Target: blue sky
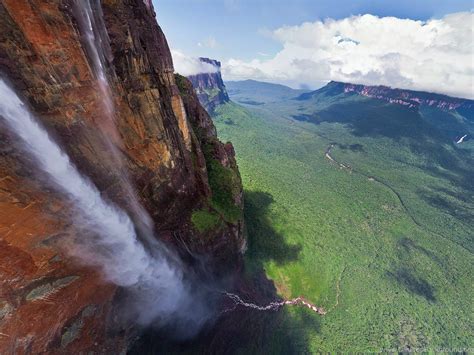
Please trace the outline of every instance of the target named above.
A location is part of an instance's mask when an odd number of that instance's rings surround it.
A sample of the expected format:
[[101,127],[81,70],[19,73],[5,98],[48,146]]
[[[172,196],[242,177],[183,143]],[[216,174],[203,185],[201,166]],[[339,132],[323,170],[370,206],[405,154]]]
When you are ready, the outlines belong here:
[[183,73],[194,65],[188,59],[201,56],[221,60],[224,80],[253,79],[284,84],[294,87],[303,87],[317,88],[332,80],[374,85],[378,84],[401,88],[437,92],[455,96],[474,98],[474,43],[473,38],[474,0],[243,0],[153,0],[158,22],[164,31],[173,54],[176,71]]
[[[474,8],[474,1],[470,0],[293,0],[285,1],[281,0],[153,0],[158,21],[163,29],[171,48],[179,49],[192,56],[205,56],[223,60],[233,57],[248,60],[265,54],[273,55],[282,47],[279,43],[270,39],[265,33],[270,30],[286,25],[298,25],[304,22],[330,18],[339,19],[354,15],[370,13],[374,15],[425,20],[434,17],[439,18],[446,14],[461,11],[468,11]],[[204,44],[212,37],[216,42],[215,46],[199,46],[198,43]]]

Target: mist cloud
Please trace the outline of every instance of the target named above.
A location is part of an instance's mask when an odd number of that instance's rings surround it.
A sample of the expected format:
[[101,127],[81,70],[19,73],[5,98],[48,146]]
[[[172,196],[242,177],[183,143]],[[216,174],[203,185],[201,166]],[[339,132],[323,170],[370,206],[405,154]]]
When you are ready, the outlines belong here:
[[177,50],[171,50],[175,71],[176,72],[184,76],[188,76],[203,73],[214,73],[219,70],[213,65],[209,63],[202,62],[197,58],[193,57],[189,57]]
[[367,14],[354,16],[339,20],[328,19],[294,26],[284,26],[271,32],[271,37],[282,44],[283,49],[270,59],[255,59],[248,61],[233,58],[223,63],[222,68],[223,75],[226,80],[256,79],[297,85],[304,84],[318,86],[323,82],[333,80],[372,85],[378,84],[407,89],[429,91],[470,98],[474,98],[473,79],[474,42],[472,25],[474,21],[473,12],[461,12],[447,15],[440,19],[421,21],[391,17],[379,17]]

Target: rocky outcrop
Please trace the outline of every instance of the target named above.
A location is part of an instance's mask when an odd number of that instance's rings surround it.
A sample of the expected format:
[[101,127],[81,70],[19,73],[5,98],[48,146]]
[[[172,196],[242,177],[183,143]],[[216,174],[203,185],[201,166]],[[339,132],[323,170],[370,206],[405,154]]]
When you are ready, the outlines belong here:
[[[188,79],[177,74],[176,79],[184,103],[185,111],[190,120],[194,138],[203,149],[203,157],[205,162],[211,194],[211,198],[203,205],[201,210],[195,211],[192,218],[199,223],[205,217],[214,221],[209,225],[197,223],[204,233],[212,232],[214,226],[225,225],[224,230],[230,231],[233,236],[223,239],[224,244],[227,240],[236,240],[235,248],[239,248],[243,252],[245,248],[244,229],[242,218],[243,193],[241,180],[236,161],[234,149],[230,141],[223,145],[216,137],[216,129],[209,115],[199,103],[192,84]],[[228,255],[221,254],[220,265],[227,259]]]
[[[127,184],[130,180],[138,200],[152,218],[158,237],[177,248],[184,242],[188,251],[206,256],[212,266],[234,267],[244,245],[242,214],[242,189],[232,146],[218,142],[212,122],[189,88],[190,84],[182,78],[175,79],[173,65],[166,39],[156,22],[152,1],[134,0],[107,0],[91,2],[103,22],[110,49],[105,58],[106,75],[109,83],[114,107],[114,126],[108,121],[104,101],[74,8],[75,0],[3,0],[0,4],[0,72],[22,97],[83,174],[88,176],[106,197],[128,211],[133,220],[137,218]],[[80,238],[80,230],[70,221],[68,204],[43,177],[37,175],[34,162],[24,155],[15,137],[0,120],[0,353],[75,353],[91,351],[117,353],[127,347],[126,332],[115,332],[112,309],[118,288],[105,282],[97,272],[70,259],[61,248],[71,238]]]
[[191,82],[195,90],[200,103],[204,106],[209,113],[213,113],[217,106],[224,103],[229,102],[229,97],[225,86],[221,76],[221,64],[219,61],[207,58],[198,58],[201,62],[210,64],[215,68],[215,72],[209,73],[204,73],[188,76],[188,78]]
[[[401,105],[411,108],[417,108],[421,106],[427,106],[447,111],[456,110],[468,110],[474,108],[474,101],[469,99],[455,98],[439,94],[416,91],[392,88],[385,86],[373,86],[361,85],[331,81],[325,88],[341,93],[354,94],[386,101],[390,103]],[[300,95],[299,99],[303,99],[311,97],[311,92]]]

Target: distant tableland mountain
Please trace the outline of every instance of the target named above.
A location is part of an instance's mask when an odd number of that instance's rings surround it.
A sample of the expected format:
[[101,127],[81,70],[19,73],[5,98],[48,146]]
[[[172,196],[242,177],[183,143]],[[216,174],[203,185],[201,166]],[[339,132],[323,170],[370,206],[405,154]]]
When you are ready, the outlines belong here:
[[[352,93],[372,98],[383,100],[388,102],[405,106],[412,108],[422,106],[428,106],[448,111],[457,110],[465,111],[474,109],[474,101],[467,99],[451,97],[446,95],[439,94],[420,91],[416,91],[393,88],[385,86],[370,86],[332,81],[323,88],[326,91],[330,90],[334,94],[346,93],[350,94]],[[318,94],[321,90],[316,90],[311,92],[305,93],[298,97],[299,100],[306,100]]]
[[215,72],[209,73],[201,73],[194,75],[188,76],[188,78],[192,83],[200,102],[206,109],[211,114],[217,106],[229,101],[229,97],[225,86],[221,76],[221,63],[216,60],[201,57],[199,60],[204,63],[210,64],[216,68]]

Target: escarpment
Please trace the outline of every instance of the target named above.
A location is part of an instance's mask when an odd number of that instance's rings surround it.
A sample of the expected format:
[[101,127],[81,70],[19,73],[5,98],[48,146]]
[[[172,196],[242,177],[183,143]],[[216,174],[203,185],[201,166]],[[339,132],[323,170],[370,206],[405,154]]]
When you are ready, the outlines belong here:
[[[447,96],[440,94],[393,88],[379,85],[375,86],[330,81],[325,87],[326,90],[331,90],[332,93],[336,93],[355,94],[367,97],[385,101],[389,103],[405,106],[411,108],[427,107],[436,108],[445,111],[452,111],[457,110],[463,112],[471,110],[474,105],[472,100]],[[301,94],[297,99],[300,100],[306,100],[311,98],[317,90]]]
[[188,76],[188,78],[192,83],[200,102],[209,113],[213,113],[216,108],[220,105],[230,101],[226,88],[221,75],[221,63],[217,60],[199,57],[200,62],[207,64],[214,68],[214,72],[200,73]]
[[[94,68],[94,59],[79,19],[82,2],[71,0],[3,0],[0,4],[0,74],[18,93],[54,139],[67,153],[80,172],[91,180],[106,198],[122,208],[139,224],[137,205],[142,206],[151,217],[156,236],[184,254],[205,255],[214,270],[234,268],[244,246],[241,183],[231,144],[218,142],[212,120],[200,105],[187,79],[174,75],[173,64],[165,36],[156,22],[151,1],[133,0],[90,1],[97,32],[96,44],[102,45],[104,70],[110,93],[110,103]],[[37,173],[34,161],[25,154],[14,135],[0,118],[0,353],[75,353],[83,351],[118,352],[126,348],[128,340],[125,332],[113,332],[113,301],[118,287],[104,281],[99,272],[70,258],[63,249],[70,239],[81,238],[81,230],[75,226],[71,218],[70,202],[58,193],[45,176]]]

